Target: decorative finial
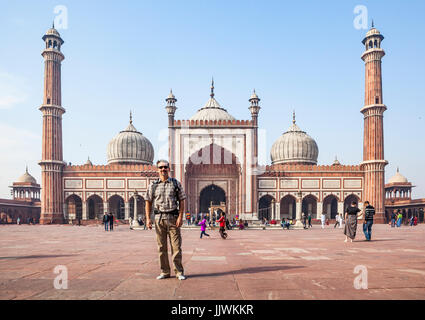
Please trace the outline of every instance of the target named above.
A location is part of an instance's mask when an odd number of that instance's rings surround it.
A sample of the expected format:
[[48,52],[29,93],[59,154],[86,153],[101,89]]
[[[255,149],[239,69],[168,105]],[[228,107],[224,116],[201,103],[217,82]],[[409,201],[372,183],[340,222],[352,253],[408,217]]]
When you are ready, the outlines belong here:
[[132,124],[132,113],[130,109],[130,124]]
[[297,123],[296,122],[295,117],[295,109],[293,112],[293,124]]
[[397,173],[399,173],[399,167],[397,165]]
[[214,81],[212,76],[211,92],[210,96],[211,96],[212,99],[214,96]]
[[372,18],[372,28],[374,28],[374,20]]
[[26,173],[28,173],[28,166],[26,164]]
[[55,28],[54,25],[54,19],[52,23],[52,28],[54,29]]

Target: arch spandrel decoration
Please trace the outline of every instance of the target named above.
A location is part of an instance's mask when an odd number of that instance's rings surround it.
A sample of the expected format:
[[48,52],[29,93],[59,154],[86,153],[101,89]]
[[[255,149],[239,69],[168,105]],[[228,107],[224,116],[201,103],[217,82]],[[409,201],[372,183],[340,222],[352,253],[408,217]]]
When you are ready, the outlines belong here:
[[65,199],[64,203],[65,202],[73,195],[78,196],[80,199],[81,200],[83,199],[83,195],[82,192],[65,192]]
[[338,202],[341,202],[341,193],[339,192],[323,192],[322,199],[325,200],[326,198],[326,197],[330,196],[334,196],[336,197]]
[[107,192],[107,201],[109,201],[112,197],[116,195],[117,196],[121,197],[123,200],[124,202],[125,200],[125,192]]
[[276,192],[259,192],[258,195],[258,199],[262,198],[264,196],[269,196],[273,198],[273,200],[277,201],[276,200]]
[[321,202],[320,201],[319,193],[317,192],[311,193],[307,193],[303,192],[302,195],[302,200],[303,200],[310,197],[314,198],[317,202]]
[[86,200],[87,200],[94,195],[95,195],[99,197],[104,201],[105,201],[104,196],[104,192],[99,192],[101,191],[96,192],[92,192],[92,191],[90,192],[86,192]]
[[[214,137],[211,137],[212,132],[207,135],[203,134],[197,136],[201,136],[201,139],[196,140],[197,135],[187,136],[183,137],[183,145],[182,152],[180,155],[181,161],[186,165],[191,161],[189,161],[192,157],[197,158],[196,153],[202,150],[204,150],[211,145],[218,149],[224,149],[228,153],[235,156],[237,163],[243,166],[244,162],[244,138],[245,134],[238,134],[220,135],[214,134]],[[199,164],[198,162],[193,164]]]
[[285,196],[289,195],[295,198],[296,199],[298,199],[298,192],[296,191],[286,191],[284,192],[279,192],[279,197],[280,201],[279,199],[280,202]]

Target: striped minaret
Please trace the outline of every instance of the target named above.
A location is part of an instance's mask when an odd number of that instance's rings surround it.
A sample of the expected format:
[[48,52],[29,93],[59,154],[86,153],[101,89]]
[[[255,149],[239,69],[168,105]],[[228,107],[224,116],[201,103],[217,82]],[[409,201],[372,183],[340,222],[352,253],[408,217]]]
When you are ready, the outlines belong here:
[[42,38],[45,42],[46,47],[42,54],[45,63],[44,80],[44,97],[42,106],[39,109],[43,114],[42,151],[42,159],[39,163],[42,173],[42,188],[41,209],[40,224],[63,223],[63,197],[62,174],[63,168],[65,164],[63,161],[62,138],[62,114],[66,111],[61,105],[61,63],[65,56],[61,52],[61,47],[64,42],[53,25]]
[[368,201],[375,207],[376,212],[375,221],[378,223],[384,223],[384,189],[385,167],[388,163],[384,158],[383,112],[388,108],[383,104],[382,83],[381,60],[385,53],[381,47],[381,43],[384,38],[374,26],[372,21],[372,27],[367,33],[363,41],[366,50],[361,57],[365,64],[365,104],[361,111],[364,116],[364,138],[363,161],[361,165],[365,173],[365,180],[363,200]]

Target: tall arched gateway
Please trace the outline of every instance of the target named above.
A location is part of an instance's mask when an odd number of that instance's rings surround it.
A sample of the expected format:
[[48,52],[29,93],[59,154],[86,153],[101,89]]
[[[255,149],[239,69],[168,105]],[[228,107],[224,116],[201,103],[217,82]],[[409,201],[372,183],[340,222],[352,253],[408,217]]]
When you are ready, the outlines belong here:
[[224,202],[226,206],[226,212],[231,218],[240,212],[242,198],[241,195],[241,167],[239,162],[234,154],[220,146],[215,144],[209,144],[191,155],[185,167],[185,190],[188,197],[186,211],[192,214],[207,213],[212,201],[214,206]]

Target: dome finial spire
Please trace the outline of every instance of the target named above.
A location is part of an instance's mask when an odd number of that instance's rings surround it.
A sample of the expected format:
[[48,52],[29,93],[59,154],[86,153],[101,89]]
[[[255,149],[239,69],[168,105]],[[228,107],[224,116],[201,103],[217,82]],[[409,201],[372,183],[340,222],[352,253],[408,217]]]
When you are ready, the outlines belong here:
[[399,173],[399,167],[397,165],[397,173]]
[[296,122],[295,115],[295,110],[293,110],[293,124],[297,123]]
[[28,173],[28,165],[26,165],[26,173]]
[[374,28],[374,20],[372,18],[372,28]]
[[130,109],[130,124],[132,124],[132,113]]
[[211,92],[211,94],[210,95],[212,99],[214,96],[214,80],[212,76]]

